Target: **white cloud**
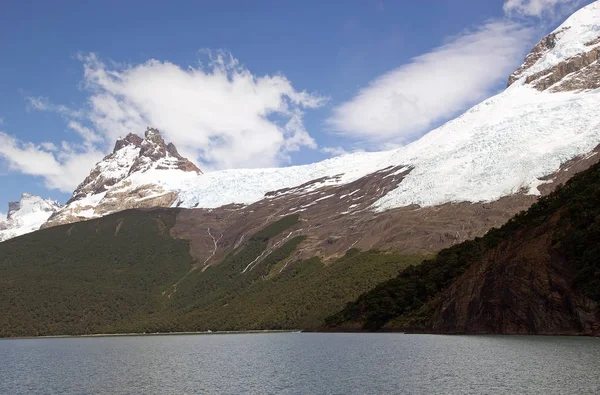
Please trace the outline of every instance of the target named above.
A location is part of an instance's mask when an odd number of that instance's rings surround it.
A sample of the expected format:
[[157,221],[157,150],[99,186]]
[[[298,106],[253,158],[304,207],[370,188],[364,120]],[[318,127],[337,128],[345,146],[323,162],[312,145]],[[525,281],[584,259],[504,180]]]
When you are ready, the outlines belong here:
[[82,125],[76,121],[68,121],[68,127],[76,132],[80,135],[83,140],[85,145],[92,148],[95,143],[102,143],[104,139],[91,129],[86,127]]
[[142,135],[147,126],[158,127],[167,141],[172,141],[183,154],[198,162],[203,169],[276,166],[289,160],[289,153],[305,148],[316,149],[317,145],[304,126],[302,117],[305,110],[321,106],[326,99],[318,95],[296,90],[288,79],[281,75],[254,75],[229,53],[203,51],[209,60],[206,66],[184,68],[166,61],[150,60],[142,64],[125,66],[108,66],[93,54],[78,57],[83,63],[84,72],[83,89],[89,93],[85,107],[79,109],[53,104],[47,97],[27,97],[28,109],[55,112],[65,119],[67,128],[79,136],[81,143],[63,142],[46,142],[35,144],[21,141],[0,131],[0,154],[11,170],[42,177],[48,188],[69,192],[88,175],[90,169],[113,146],[116,139],[129,133]]
[[5,212],[0,212],[0,222],[6,220],[7,218],[7,213]]
[[94,55],[83,56],[85,86],[91,93],[89,100],[90,105],[88,117],[95,130],[104,136],[107,141],[114,141],[117,137],[132,133],[140,134],[148,126],[156,127],[185,154],[190,155],[205,167],[218,168],[273,166],[287,160],[287,154],[303,147],[316,148],[316,143],[305,129],[302,120],[304,110],[321,106],[324,101],[322,97],[294,89],[290,81],[282,75],[256,76],[229,54],[207,52],[209,59],[208,67],[190,67],[186,69],[166,61],[150,60],[144,63],[119,69],[109,68]]
[[508,21],[490,21],[474,31],[466,32],[428,53],[414,58],[407,64],[399,67],[377,78],[348,101],[335,108],[327,123],[332,131],[344,136],[362,141],[378,148],[407,142],[425,131],[434,124],[487,97],[495,86],[509,75],[516,62],[521,59],[528,44],[532,31],[522,25]]
[[583,0],[506,0],[503,6],[504,12],[511,16],[534,17],[542,18],[543,17],[549,17],[553,19],[557,17],[561,18],[570,13],[576,8],[582,4]]
[[26,98],[29,110],[48,111],[59,113],[61,115],[66,118],[83,118],[84,112],[79,110],[75,110],[68,107],[64,105],[56,105],[51,103],[48,98],[39,96],[37,97],[28,97]]
[[18,171],[24,174],[43,177],[45,186],[50,189],[57,189],[63,192],[71,192],[88,175],[91,168],[104,154],[100,151],[76,146],[63,142],[60,152],[49,152],[58,150],[53,143],[43,143],[39,145],[22,142],[4,132],[0,132],[0,157],[4,158],[10,170]]
[[40,145],[41,149],[48,151],[55,151],[58,149],[54,143],[50,142],[41,142]]
[[337,156],[344,155],[349,153],[347,150],[342,147],[338,146],[334,147],[324,147],[320,149],[320,151],[326,154],[328,154],[332,156]]

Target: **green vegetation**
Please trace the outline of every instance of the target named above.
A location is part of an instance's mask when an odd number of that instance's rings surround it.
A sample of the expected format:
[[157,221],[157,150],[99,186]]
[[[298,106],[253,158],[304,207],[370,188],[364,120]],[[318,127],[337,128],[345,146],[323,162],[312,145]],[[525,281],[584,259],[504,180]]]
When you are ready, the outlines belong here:
[[185,300],[184,309],[171,309],[167,318],[162,317],[145,322],[144,330],[148,332],[160,332],[180,330],[192,331],[213,330],[294,329],[316,328],[321,325],[325,317],[340,309],[343,305],[380,282],[394,276],[407,265],[419,262],[420,257],[385,254],[374,251],[362,252],[352,251],[329,265],[324,265],[317,257],[304,261],[289,262],[287,268],[276,275],[269,274],[270,269],[287,257],[294,244],[299,243],[302,239],[296,238],[289,241],[254,268],[248,277],[239,275],[232,277],[228,285],[223,274],[226,270],[227,260],[189,280],[190,284],[208,284],[219,281],[219,285],[207,291],[207,287],[195,288],[206,290],[204,294],[198,293],[178,292],[177,298]]
[[[328,328],[349,329],[380,330],[392,321],[396,327],[404,325],[417,327],[427,321],[431,313],[427,303],[448,286],[470,266],[481,260],[486,253],[503,241],[517,236],[518,232],[544,226],[553,226],[553,250],[574,264],[577,272],[574,288],[596,302],[600,302],[600,211],[600,163],[575,176],[562,187],[532,205],[529,210],[519,213],[499,229],[493,228],[484,237],[462,243],[439,252],[435,258],[425,261],[419,266],[408,267],[395,278],[380,284],[370,291],[363,294],[339,312],[327,318],[325,322]],[[556,225],[549,224],[554,216],[559,216]]]
[[[304,240],[304,236],[293,236],[290,230],[299,220],[298,215],[284,217],[254,234],[245,245],[227,255],[219,264],[189,273],[194,264],[187,241],[172,238],[169,233],[175,222],[178,209],[157,209],[148,211],[130,210],[94,220],[42,230],[0,244],[0,337],[130,332],[306,328],[320,325],[324,317],[337,311],[346,303],[377,284],[394,276],[407,265],[420,262],[420,257],[383,254],[375,251],[361,252],[352,249],[343,257],[327,265],[316,258],[301,261],[291,260],[290,256]],[[281,242],[266,250],[276,235]],[[180,281],[175,291],[172,285]]]
[[192,260],[188,253],[188,241],[173,239],[168,232],[175,222],[176,210],[155,210],[151,212],[137,211],[128,211],[96,220],[47,229],[1,243],[0,248],[0,337],[13,336],[31,336],[57,334],[74,334],[102,332],[123,321],[133,321],[142,316],[155,313],[161,308],[160,292],[186,273],[192,264]]
[[325,322],[326,326],[331,328],[360,329],[374,331],[381,329],[390,320],[408,313],[415,312],[422,308],[426,302],[446,287],[456,278],[463,273],[469,265],[481,257],[485,247],[481,239],[477,239],[441,251],[435,258],[427,260],[418,266],[410,266],[401,272],[397,277],[378,285],[370,291],[363,294],[355,301],[349,304],[340,312],[327,318]]

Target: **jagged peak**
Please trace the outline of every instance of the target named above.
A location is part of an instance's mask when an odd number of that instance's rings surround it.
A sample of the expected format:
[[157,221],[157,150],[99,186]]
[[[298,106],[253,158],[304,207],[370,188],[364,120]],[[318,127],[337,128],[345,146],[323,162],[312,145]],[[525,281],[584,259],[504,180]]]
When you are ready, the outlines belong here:
[[[551,87],[553,91],[596,89],[598,84],[597,78],[599,73],[597,65],[593,66],[600,56],[600,0],[583,7],[574,13],[552,32],[537,43],[526,57],[523,64],[509,77],[507,86],[511,85],[518,80],[523,80],[525,84],[530,84],[539,90],[545,90]],[[567,76],[570,81],[562,81]],[[586,69],[584,73],[580,71]]]
[[53,214],[61,209],[61,205],[56,201],[52,199],[46,199],[39,196],[27,193],[23,193],[19,201],[11,201],[8,205],[9,209],[6,218],[0,218],[0,242],[27,233],[37,230]]
[[166,144],[159,130],[149,126],[144,133],[144,138],[132,133],[118,139],[112,152],[95,165],[86,179],[76,188],[66,205],[90,195],[95,195],[107,191],[109,188],[135,173],[142,173],[152,169],[159,170],[180,170],[186,172],[202,173],[200,169],[190,161],[180,155],[172,143]]
[[126,146],[132,145],[138,147],[140,147],[141,143],[142,143],[143,139],[137,135],[132,133],[130,133],[125,137],[123,138],[121,137],[116,141],[115,146],[113,150],[113,154],[114,153]]
[[187,172],[194,172],[201,174],[201,170],[189,160],[181,156],[173,143],[167,144],[157,128],[148,127],[145,133],[144,138],[140,145],[139,155],[134,161],[129,171],[129,174],[146,171],[152,168],[160,170],[177,169]]
[[147,138],[151,138],[155,136],[160,136],[160,132],[158,129],[151,127],[147,127],[147,129],[145,132],[145,137]]

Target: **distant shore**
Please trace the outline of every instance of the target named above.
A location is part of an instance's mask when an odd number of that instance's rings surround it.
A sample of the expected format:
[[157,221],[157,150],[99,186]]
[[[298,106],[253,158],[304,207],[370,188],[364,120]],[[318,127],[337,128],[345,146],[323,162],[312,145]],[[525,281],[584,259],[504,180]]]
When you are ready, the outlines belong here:
[[110,337],[123,337],[146,336],[166,336],[189,335],[212,335],[235,334],[251,334],[284,333],[298,333],[303,331],[301,330],[245,330],[243,331],[200,331],[178,332],[166,332],[144,333],[116,333],[112,334],[108,333],[96,334],[70,335],[54,335],[38,336],[12,337],[0,338],[0,340],[27,339],[45,339],[68,338],[87,338]]

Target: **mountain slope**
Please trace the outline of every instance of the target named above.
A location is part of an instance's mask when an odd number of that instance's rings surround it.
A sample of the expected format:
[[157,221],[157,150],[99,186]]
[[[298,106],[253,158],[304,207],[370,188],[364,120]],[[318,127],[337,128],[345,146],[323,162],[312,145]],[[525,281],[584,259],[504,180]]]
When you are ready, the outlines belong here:
[[41,197],[23,193],[19,202],[9,202],[9,209],[6,220],[0,219],[0,242],[37,230],[43,224],[47,221],[50,216],[61,209],[60,204],[54,200],[41,198]]
[[160,292],[186,273],[193,261],[187,252],[187,242],[171,238],[168,231],[175,221],[176,210],[156,210],[151,212],[125,212],[118,216],[109,216],[100,220],[78,223],[46,229],[0,243],[0,336],[33,336],[47,334],[73,334],[102,332],[124,320],[130,322],[140,315],[153,314],[160,306]]
[[[219,171],[183,179],[171,189],[178,191],[173,205],[189,208],[217,208],[231,203],[248,205],[264,199],[269,192],[313,182],[312,189],[350,183],[390,166],[402,166],[413,169],[396,188],[388,192],[372,203],[372,208],[378,211],[413,205],[428,207],[457,202],[490,202],[522,191],[539,196],[539,186],[550,181],[543,178],[557,171],[564,162],[589,153],[600,143],[600,117],[596,110],[600,98],[595,74],[589,71],[593,65],[570,60],[577,56],[591,58],[587,54],[596,50],[600,43],[587,45],[599,37],[600,5],[596,2],[578,11],[542,42],[551,44],[536,46],[523,64],[510,78],[511,84],[505,91],[475,106],[460,116],[405,147],[393,151],[349,154],[309,165],[270,169],[240,169]],[[573,77],[573,72],[581,73],[576,79],[588,82],[581,86],[567,85],[558,91],[551,89],[540,90],[532,76],[545,73],[554,73],[552,79],[556,83]],[[553,71],[566,61],[572,74],[566,75]]]
[[130,210],[97,219],[53,227],[12,239],[0,244],[0,337],[129,332],[184,331],[192,330],[293,329],[318,325],[324,317],[340,309],[344,304],[379,282],[392,277],[405,266],[419,262],[421,257],[352,250],[347,254],[326,266],[317,258],[300,261],[291,258],[292,252],[299,248],[304,238],[300,236],[284,238],[299,223],[298,215],[287,216],[263,226],[235,248],[229,249],[219,261],[210,267],[204,267],[190,255],[189,241],[171,236],[177,217],[186,209],[153,209],[149,210]]
[[[523,64],[509,79],[509,87],[503,92],[478,104],[457,118],[430,132],[420,139],[399,149],[385,152],[351,154],[310,165],[276,169],[232,170],[212,173],[192,180],[180,193],[178,204],[184,207],[199,207],[214,208],[229,203],[249,204],[261,199],[268,191],[296,186],[323,176],[341,175],[333,183],[348,183],[389,166],[403,165],[413,169],[397,188],[378,199],[372,206],[378,210],[417,205],[425,207],[454,202],[490,202],[523,190],[530,194],[539,194],[538,186],[548,181],[542,179],[558,170],[562,163],[591,152],[600,142],[600,117],[596,109],[600,98],[600,81],[597,72],[600,43],[600,2],[595,2],[576,12],[532,50]],[[220,185],[235,185],[241,188],[224,188]]]
[[597,257],[600,252],[600,163],[575,176],[562,187],[533,205],[530,209],[516,216],[499,229],[493,229],[484,236],[441,251],[433,260],[426,261],[420,266],[407,269],[394,279],[379,285],[326,321],[329,329],[400,330],[413,330],[440,333],[562,334],[600,335],[600,264]]

